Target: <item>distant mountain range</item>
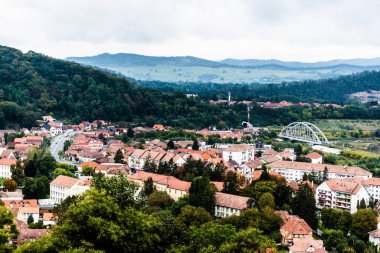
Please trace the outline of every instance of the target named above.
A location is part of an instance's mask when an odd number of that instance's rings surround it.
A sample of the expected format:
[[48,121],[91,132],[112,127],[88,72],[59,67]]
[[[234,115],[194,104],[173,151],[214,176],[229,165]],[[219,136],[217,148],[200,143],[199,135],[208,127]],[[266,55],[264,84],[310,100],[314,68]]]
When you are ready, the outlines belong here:
[[262,83],[290,81],[299,81],[307,79],[315,79],[328,78],[370,70],[380,70],[380,57],[369,59],[355,59],[323,61],[310,63],[306,62],[283,61],[275,59],[266,60],[254,59],[234,59],[230,58],[219,61],[208,60],[191,56],[175,56],[171,57],[149,56],[126,53],[111,54],[107,53],[103,53],[95,56],[79,57],[68,57],[67,60],[77,62],[84,65],[89,65],[107,69],[118,72],[126,76],[140,80],[155,80],[171,82],[209,82],[224,83],[228,82],[239,83]]

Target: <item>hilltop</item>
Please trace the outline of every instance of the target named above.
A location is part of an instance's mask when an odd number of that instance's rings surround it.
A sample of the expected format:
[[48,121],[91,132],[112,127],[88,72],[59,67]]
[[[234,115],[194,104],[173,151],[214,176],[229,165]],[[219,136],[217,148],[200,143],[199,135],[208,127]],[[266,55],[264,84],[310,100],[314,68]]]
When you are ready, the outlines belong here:
[[81,57],[68,57],[67,60],[76,62],[85,65],[89,65],[117,72],[133,79],[149,81],[155,80],[167,82],[198,82],[205,83],[209,82],[218,83],[278,83],[286,81],[302,81],[308,79],[316,80],[319,79],[332,78],[368,70],[380,70],[380,58],[366,59],[333,60],[329,61],[309,63],[305,62],[292,62],[273,59],[269,60],[251,59],[233,59],[229,58],[221,61],[214,61],[191,56],[175,56],[171,57],[149,56],[126,53],[121,53],[113,54],[105,53],[100,55]]

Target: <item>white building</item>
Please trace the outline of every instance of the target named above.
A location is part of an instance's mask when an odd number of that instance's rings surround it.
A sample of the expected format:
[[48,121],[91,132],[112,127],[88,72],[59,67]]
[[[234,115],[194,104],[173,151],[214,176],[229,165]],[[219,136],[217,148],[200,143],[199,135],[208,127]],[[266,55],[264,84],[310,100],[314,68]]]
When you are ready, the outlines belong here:
[[4,159],[0,159],[0,178],[11,178],[12,175],[11,170],[11,165],[15,165],[16,164],[16,160],[14,159],[2,158]]
[[379,202],[380,198],[380,178],[370,178],[362,182],[363,185],[366,189],[371,197],[373,201],[378,200]]
[[232,160],[236,162],[240,165],[244,163],[249,161],[254,160],[254,153],[255,155],[254,147],[250,145],[246,144],[234,144],[229,147],[222,150],[222,157],[225,161],[229,161]]
[[380,229],[379,229],[377,230],[376,230],[369,232],[369,242],[376,246],[377,249],[379,249],[380,241]]
[[156,187],[156,190],[167,192],[172,199],[177,200],[181,197],[187,194],[191,185],[190,182],[180,180],[172,176],[161,175],[159,174],[142,171],[138,171],[138,172],[134,174],[129,176],[128,179],[134,182],[141,188],[144,186],[144,181],[148,180],[148,178],[152,178],[154,186]]
[[323,162],[323,156],[321,154],[314,152],[307,154],[306,157],[306,158],[310,159],[311,163],[316,164],[322,164]]
[[234,215],[240,215],[241,211],[245,209],[247,209],[248,205],[249,198],[240,196],[234,195],[218,192],[216,192],[215,195],[216,200],[215,207],[215,216],[218,217],[226,217]]
[[320,164],[315,164],[303,162],[299,162],[285,161],[280,160],[272,163],[268,165],[268,168],[284,176],[287,181],[298,181],[302,180],[304,174],[308,174],[315,173],[320,176],[326,175],[327,179],[342,178],[358,177],[365,180],[372,177],[372,173],[363,169],[359,167],[347,166],[340,165]]
[[367,191],[361,183],[362,180],[359,178],[348,178],[344,179],[332,179],[324,182],[317,187],[315,195],[317,206],[320,208],[326,207],[331,208],[350,211],[350,213],[355,213],[357,210],[357,205],[363,198],[367,206],[369,204],[370,196]]
[[78,195],[84,192],[89,189],[90,185],[90,183],[79,179],[62,175],[60,175],[50,183],[50,199],[52,199],[55,203],[59,203],[63,201],[65,199],[70,196]]
[[23,207],[19,207],[18,210],[17,215],[17,219],[22,221],[27,222],[30,215],[31,216],[33,217],[33,222],[38,222],[39,220],[39,207],[34,207],[27,206]]

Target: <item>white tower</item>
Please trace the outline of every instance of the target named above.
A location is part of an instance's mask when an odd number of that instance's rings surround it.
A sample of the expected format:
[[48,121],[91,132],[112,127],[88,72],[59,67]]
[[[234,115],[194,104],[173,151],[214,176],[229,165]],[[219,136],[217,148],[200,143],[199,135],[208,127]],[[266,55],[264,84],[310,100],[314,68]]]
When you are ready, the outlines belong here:
[[231,102],[231,92],[228,92],[228,102]]

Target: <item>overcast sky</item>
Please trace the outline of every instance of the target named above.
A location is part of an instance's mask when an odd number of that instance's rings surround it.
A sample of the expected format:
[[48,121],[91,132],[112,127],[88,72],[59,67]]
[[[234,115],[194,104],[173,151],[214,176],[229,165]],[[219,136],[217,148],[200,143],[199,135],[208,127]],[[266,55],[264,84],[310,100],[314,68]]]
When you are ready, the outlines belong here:
[[235,0],[0,0],[0,44],[18,48],[24,51],[31,50],[59,58],[70,56],[78,56],[93,55],[105,52],[114,53],[122,52],[166,56],[190,55],[217,60],[225,58],[247,58],[313,61],[340,58],[371,58],[380,56],[380,1],[374,0]]

